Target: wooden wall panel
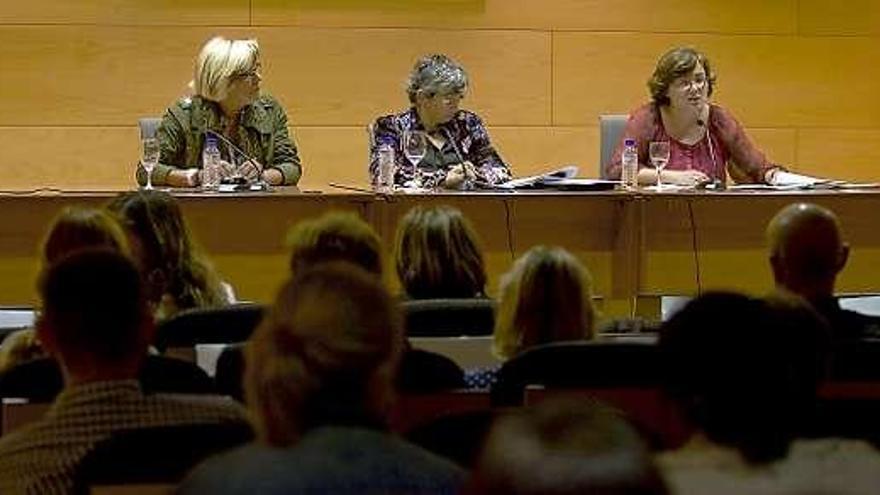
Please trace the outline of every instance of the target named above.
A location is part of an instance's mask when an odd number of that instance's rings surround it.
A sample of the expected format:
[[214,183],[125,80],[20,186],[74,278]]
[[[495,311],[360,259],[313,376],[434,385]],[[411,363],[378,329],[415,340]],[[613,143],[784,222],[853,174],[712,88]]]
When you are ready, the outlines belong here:
[[609,1],[595,0],[370,0],[254,0],[253,20],[255,24],[352,27],[376,26],[391,27],[400,26],[474,28],[559,29],[650,31],[773,33],[793,33],[796,26],[795,0],[778,0],[770,2],[759,0],[743,0],[735,3],[722,0],[695,1],[689,0],[622,0],[614,2],[611,9]]
[[94,24],[157,25],[247,25],[250,21],[250,0],[153,0],[149,1],[137,0],[38,0],[20,1],[6,0],[0,8],[0,24]]
[[554,33],[554,125],[578,125],[595,121],[599,114],[627,111],[649,99],[645,82],[653,71],[657,59],[665,50],[678,45],[695,45],[707,53],[718,75],[715,100],[733,111],[746,126],[775,127],[807,126],[876,127],[880,122],[880,103],[874,81],[880,78],[880,68],[873,61],[880,57],[880,44],[869,38],[803,38],[764,36],[693,35],[645,35],[574,33]]
[[798,0],[798,32],[803,35],[870,35],[875,36],[880,35],[880,3],[876,0],[850,0],[837,2],[826,0]]
[[859,181],[880,182],[880,172],[877,167],[880,162],[880,129],[807,129],[799,131],[798,144],[799,168],[805,172],[835,178]]

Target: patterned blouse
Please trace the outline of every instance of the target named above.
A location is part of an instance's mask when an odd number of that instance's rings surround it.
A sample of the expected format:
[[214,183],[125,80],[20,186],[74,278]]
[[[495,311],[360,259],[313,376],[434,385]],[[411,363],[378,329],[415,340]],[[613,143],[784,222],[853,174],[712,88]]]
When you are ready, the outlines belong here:
[[685,144],[670,137],[664,128],[660,113],[654,104],[646,104],[631,114],[606,171],[606,176],[613,179],[619,179],[621,172],[621,157],[624,139],[631,138],[636,140],[639,158],[639,166],[649,166],[648,149],[651,141],[670,141],[670,158],[665,170],[699,170],[714,180],[726,181],[728,168],[732,179],[737,182],[754,183],[764,183],[766,171],[780,166],[771,163],[750,139],[743,128],[730,112],[717,105],[710,105],[707,134],[699,141],[691,145]]
[[510,180],[511,174],[509,168],[492,146],[484,124],[476,114],[460,109],[450,121],[440,125],[439,130],[447,140],[440,149],[429,143],[427,155],[418,165],[421,184],[415,184],[416,175],[416,167],[408,161],[403,152],[403,132],[411,130],[425,130],[414,107],[413,107],[403,113],[384,116],[377,119],[372,128],[369,170],[372,184],[377,184],[379,172],[379,145],[386,143],[391,144],[395,152],[396,169],[394,184],[404,186],[419,185],[426,188],[435,188],[441,185],[451,167],[465,161],[469,161],[475,165],[476,177],[475,186],[490,186]]

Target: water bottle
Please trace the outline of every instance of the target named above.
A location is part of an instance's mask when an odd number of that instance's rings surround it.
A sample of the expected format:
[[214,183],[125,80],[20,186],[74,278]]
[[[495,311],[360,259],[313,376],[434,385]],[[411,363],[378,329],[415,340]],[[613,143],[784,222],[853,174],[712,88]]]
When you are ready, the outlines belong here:
[[390,142],[385,141],[380,144],[378,150],[378,181],[377,185],[379,190],[385,192],[391,192],[393,189],[396,170],[396,163],[395,150]]
[[624,188],[628,190],[635,190],[638,185],[638,150],[634,139],[629,138],[624,140],[624,146],[621,157],[621,182]]
[[205,144],[202,156],[202,188],[206,190],[215,190],[218,188],[222,178],[222,160],[218,145],[217,137],[209,133],[205,139]]

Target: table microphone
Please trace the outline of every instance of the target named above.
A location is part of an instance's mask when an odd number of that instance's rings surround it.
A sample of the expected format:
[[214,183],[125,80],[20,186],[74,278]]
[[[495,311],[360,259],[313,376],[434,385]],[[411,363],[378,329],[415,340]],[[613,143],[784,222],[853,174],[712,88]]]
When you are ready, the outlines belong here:
[[[719,171],[718,165],[714,149],[714,146],[711,137],[709,127],[703,119],[698,117],[696,121],[697,125],[701,127],[705,127],[706,133],[706,137],[712,161],[713,167],[713,175],[717,175]],[[714,189],[719,189],[719,185],[722,185],[718,179],[713,178]]]

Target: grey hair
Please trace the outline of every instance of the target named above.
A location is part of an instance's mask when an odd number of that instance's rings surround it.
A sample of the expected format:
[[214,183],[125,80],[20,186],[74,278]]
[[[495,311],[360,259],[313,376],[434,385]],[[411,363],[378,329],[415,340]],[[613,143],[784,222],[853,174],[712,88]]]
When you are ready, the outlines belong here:
[[464,93],[468,86],[468,77],[463,67],[445,55],[439,54],[432,54],[420,58],[415,64],[407,82],[407,93],[411,103],[415,103],[417,94],[421,92],[429,95],[438,94]]

